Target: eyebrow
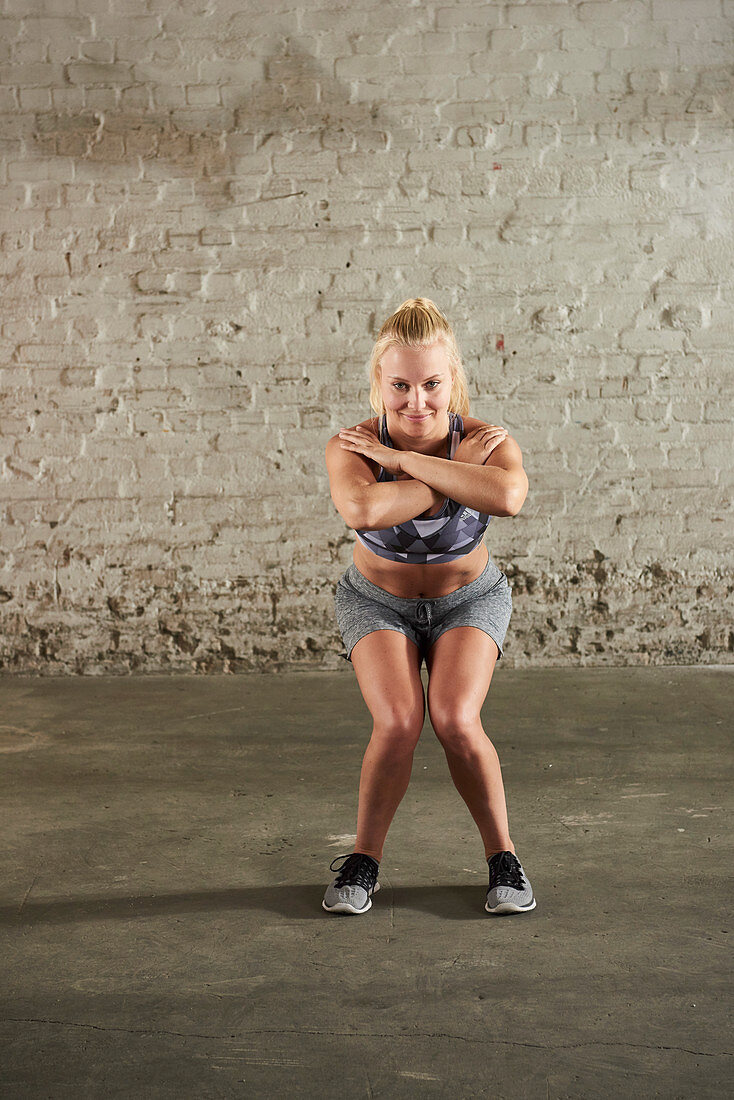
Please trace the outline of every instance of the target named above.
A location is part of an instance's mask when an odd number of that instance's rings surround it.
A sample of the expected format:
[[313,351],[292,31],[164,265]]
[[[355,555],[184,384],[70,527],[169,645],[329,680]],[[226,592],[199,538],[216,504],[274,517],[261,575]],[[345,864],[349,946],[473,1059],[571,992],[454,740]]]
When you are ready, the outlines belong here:
[[[429,381],[435,378],[440,378],[443,376],[437,373],[423,381]],[[399,376],[390,375],[389,378],[396,380],[407,381]]]

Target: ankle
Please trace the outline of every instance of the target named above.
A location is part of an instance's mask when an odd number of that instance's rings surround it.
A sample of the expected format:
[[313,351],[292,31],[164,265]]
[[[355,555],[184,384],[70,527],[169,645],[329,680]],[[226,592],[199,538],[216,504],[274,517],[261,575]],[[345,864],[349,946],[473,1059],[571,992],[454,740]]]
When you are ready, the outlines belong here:
[[485,851],[485,858],[488,862],[493,856],[498,854],[503,851],[509,851],[516,855],[514,845],[510,842],[507,847],[499,849],[493,849]]
[[376,852],[375,850],[364,847],[355,847],[354,852],[360,854],[365,854],[369,856],[379,864],[382,858],[382,852]]

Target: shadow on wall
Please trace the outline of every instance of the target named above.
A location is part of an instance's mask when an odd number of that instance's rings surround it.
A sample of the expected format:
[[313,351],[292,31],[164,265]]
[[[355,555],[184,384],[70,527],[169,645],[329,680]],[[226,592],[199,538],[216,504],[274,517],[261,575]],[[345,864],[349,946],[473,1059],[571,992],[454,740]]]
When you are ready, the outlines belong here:
[[[202,108],[197,106],[149,107],[156,87],[183,89],[187,79],[185,58],[148,63],[69,61],[63,67],[66,84],[86,90],[93,102],[116,101],[113,106],[75,111],[37,111],[18,119],[18,133],[30,154],[72,160],[75,183],[95,186],[95,205],[86,208],[82,228],[74,224],[72,205],[63,227],[68,276],[102,275],[108,264],[119,272],[119,253],[126,250],[131,236],[144,238],[141,270],[128,269],[135,295],[150,305],[188,302],[207,276],[207,289],[216,284],[218,297],[249,269],[264,275],[287,266],[287,232],[316,234],[314,242],[335,246],[334,234],[343,230],[345,249],[354,247],[356,214],[337,215],[333,224],[330,203],[339,154],[363,157],[394,147],[414,149],[421,130],[408,110],[399,119],[381,104],[350,100],[350,85],[329,74],[311,55],[299,52],[221,60],[223,82],[217,86],[225,105]],[[211,320],[206,335],[242,343],[255,325],[241,293],[236,320]],[[340,207],[364,201],[364,166],[352,175],[343,167],[338,177]],[[379,195],[395,188],[398,202],[414,192],[418,183],[401,158]],[[277,297],[257,320],[257,329],[280,333],[288,305]],[[82,242],[93,218],[99,221],[94,257],[87,257]],[[212,265],[210,251],[199,261],[199,251],[233,244],[238,247]],[[247,40],[241,36],[228,42],[228,52],[246,54]],[[170,248],[191,254],[176,253],[181,266],[171,269]],[[275,226],[281,235],[278,248],[267,235]],[[70,289],[58,293],[57,304],[75,293]],[[324,309],[324,298],[316,297],[314,310]],[[375,85],[376,98],[384,92]]]
[[[485,122],[457,126],[439,122],[424,101],[397,111],[383,104],[384,80],[361,84],[375,99],[353,101],[350,83],[327,72],[320,60],[303,51],[250,53],[262,39],[229,33],[231,21],[223,22],[216,33],[208,20],[206,34],[221,33],[217,61],[192,63],[171,53],[182,48],[177,38],[158,38],[151,62],[69,60],[60,65],[66,85],[84,91],[97,108],[37,111],[17,117],[17,137],[24,139],[29,154],[73,161],[75,184],[95,186],[95,204],[85,207],[84,221],[74,224],[73,199],[62,225],[68,277],[102,276],[108,265],[119,274],[119,258],[133,235],[141,240],[141,269],[126,268],[135,294],[149,305],[185,303],[205,285],[215,299],[229,296],[229,286],[247,290],[247,271],[257,270],[260,277],[287,266],[287,233],[314,234],[314,242],[353,249],[368,218],[377,217],[364,194],[375,193],[407,212],[420,203],[428,172],[410,170],[407,151],[429,145],[437,170],[449,144],[486,147],[494,140]],[[242,343],[254,328],[245,293],[239,295],[237,318],[209,320],[206,336]],[[186,88],[218,91],[223,105],[150,106],[158,88],[162,99],[170,88],[182,97]],[[280,333],[289,306],[277,296],[257,319],[257,329]],[[364,158],[391,150],[400,151],[368,191]],[[85,255],[90,220],[98,220],[94,256]],[[234,245],[240,247],[212,262],[212,253],[199,251]],[[360,158],[354,173],[336,161],[339,156]],[[334,179],[339,181],[338,211],[332,212]],[[76,293],[60,287],[56,306]],[[268,234],[275,226],[281,236],[276,247]],[[314,311],[325,309],[325,298],[316,296]],[[155,342],[162,323],[151,322]],[[411,227],[423,237],[425,224]],[[179,262],[171,266],[171,248]],[[279,37],[287,46],[287,31]]]
[[[270,158],[274,153],[323,151],[368,153],[386,149],[390,136],[407,122],[386,116],[382,106],[350,102],[348,86],[324,72],[311,56],[297,53],[260,59],[261,78],[252,81],[248,97],[242,91],[252,59],[243,62],[243,83],[220,86],[230,104],[205,108],[177,107],[167,111],[120,105],[71,113],[56,111],[34,112],[30,140],[35,151],[46,156],[71,157],[81,166],[112,166],[114,172],[79,173],[78,178],[115,182],[167,182],[189,178],[193,183],[191,196],[211,210],[232,211],[234,207],[314,195],[314,190],[328,191],[328,181],[304,180],[274,175]],[[79,62],[64,65],[66,80],[73,86],[119,90],[124,97],[134,90],[146,91],[161,74],[151,63],[149,80],[136,79],[134,73],[149,67],[122,63]],[[221,62],[231,77],[233,62]],[[312,210],[302,216],[310,222]],[[264,80],[265,69],[274,75]]]

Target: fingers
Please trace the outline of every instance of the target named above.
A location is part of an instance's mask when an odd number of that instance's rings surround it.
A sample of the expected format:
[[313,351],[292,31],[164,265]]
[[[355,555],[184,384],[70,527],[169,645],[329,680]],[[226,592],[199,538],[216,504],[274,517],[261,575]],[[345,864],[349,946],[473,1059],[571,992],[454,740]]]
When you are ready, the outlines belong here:
[[338,434],[340,438],[344,439],[353,438],[355,437],[360,440],[372,439],[377,440],[378,438],[376,434],[358,425],[356,428],[350,429],[341,429]]
[[485,443],[491,442],[495,444],[504,440],[509,435],[508,430],[500,426],[490,425],[476,429],[476,436]]
[[501,433],[507,434],[507,429],[500,425],[482,424],[469,434],[479,434],[485,432],[490,432],[494,434]]

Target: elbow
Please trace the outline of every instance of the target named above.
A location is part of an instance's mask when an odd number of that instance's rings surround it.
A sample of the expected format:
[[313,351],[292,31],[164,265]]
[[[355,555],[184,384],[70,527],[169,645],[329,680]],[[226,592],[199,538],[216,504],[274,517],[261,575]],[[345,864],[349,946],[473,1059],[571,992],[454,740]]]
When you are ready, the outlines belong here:
[[353,530],[369,528],[370,522],[370,518],[367,513],[368,512],[366,502],[362,501],[352,501],[341,513],[348,527]]
[[505,504],[507,516],[516,516],[521,510],[527,495],[527,486],[518,486],[508,492]]
[[507,494],[505,500],[505,505],[508,516],[516,516],[525,503],[525,498],[527,495],[527,478],[525,478],[524,483],[520,485],[515,485],[507,489]]

